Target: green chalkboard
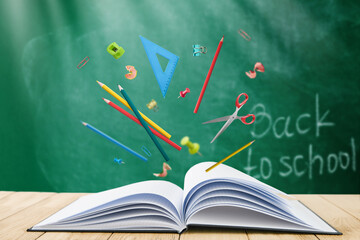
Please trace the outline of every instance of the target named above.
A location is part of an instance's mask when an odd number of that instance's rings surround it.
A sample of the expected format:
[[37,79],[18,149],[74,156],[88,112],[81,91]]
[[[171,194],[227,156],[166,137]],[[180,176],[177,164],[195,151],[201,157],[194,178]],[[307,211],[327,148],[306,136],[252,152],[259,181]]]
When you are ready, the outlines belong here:
[[[1,109],[0,128],[0,190],[21,190],[69,192],[96,192],[140,181],[156,179],[152,174],[161,172],[164,159],[144,130],[105,103],[103,97],[121,105],[97,84],[96,80],[101,81],[118,93],[116,85],[121,84],[139,110],[171,134],[171,140],[179,144],[182,137],[189,136],[191,141],[199,143],[202,156],[189,154],[186,148],[179,151],[160,141],[170,158],[169,165],[173,168],[165,179],[182,187],[185,173],[194,164],[204,161],[218,161],[252,140],[257,141],[251,146],[225,163],[288,193],[360,193],[359,156],[360,83],[357,69],[360,63],[359,3],[336,1],[201,1],[98,1],[80,0],[74,1],[6,0],[0,2],[0,75],[2,82],[0,98]],[[140,39],[139,34],[180,57],[165,98],[163,97]],[[248,126],[236,120],[212,145],[211,140],[222,127],[222,123],[201,124],[206,121],[234,113],[236,97],[243,92],[247,93],[250,99],[239,112],[240,117],[250,113],[257,115],[255,123]],[[80,121],[87,122],[145,156],[141,149],[144,145],[152,153],[147,164],[83,126]],[[224,42],[201,105],[196,115],[193,111],[220,39],[224,35]],[[124,48],[126,53],[116,60],[105,50],[112,41]],[[256,62],[262,62],[266,72],[257,72],[256,78],[251,79],[244,73],[253,69]],[[138,72],[135,80],[127,80],[124,76],[127,72],[125,65],[134,65]],[[197,57],[192,56],[192,44],[207,46],[207,53]],[[160,109],[156,112],[148,109],[146,104],[155,99]],[[89,61],[83,68],[77,69],[78,63],[88,55]],[[237,32],[241,28],[252,38],[249,42]],[[184,98],[177,98],[186,87],[192,91]],[[126,163],[121,165],[114,162],[114,158],[121,158]]]

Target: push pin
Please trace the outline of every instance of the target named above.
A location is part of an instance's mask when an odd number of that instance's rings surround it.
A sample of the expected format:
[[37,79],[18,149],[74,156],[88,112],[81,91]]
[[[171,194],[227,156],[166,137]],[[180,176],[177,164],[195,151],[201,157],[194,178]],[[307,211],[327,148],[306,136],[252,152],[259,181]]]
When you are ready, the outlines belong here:
[[208,53],[207,52],[207,48],[203,46],[197,45],[192,45],[193,49],[193,56],[201,56],[201,53],[204,54]]
[[190,92],[190,89],[189,88],[185,88],[187,89],[183,91],[180,91],[180,96],[179,94],[178,98],[182,97],[183,99],[186,95],[186,94]]
[[107,48],[107,52],[109,52],[115,59],[119,59],[125,52],[125,51],[122,47],[118,46],[119,45],[115,42],[111,43]]
[[196,153],[200,155],[201,156],[203,155],[199,152],[200,146],[198,143],[193,143],[190,141],[188,136],[186,136],[182,138],[180,144],[184,146],[185,144],[188,147],[189,153],[193,155],[194,154]]
[[157,103],[153,98],[147,105],[148,109],[153,110],[155,112],[157,112],[159,108],[158,109]]
[[124,163],[122,159],[120,159],[114,158],[114,162],[115,162],[119,164],[124,164],[125,162]]

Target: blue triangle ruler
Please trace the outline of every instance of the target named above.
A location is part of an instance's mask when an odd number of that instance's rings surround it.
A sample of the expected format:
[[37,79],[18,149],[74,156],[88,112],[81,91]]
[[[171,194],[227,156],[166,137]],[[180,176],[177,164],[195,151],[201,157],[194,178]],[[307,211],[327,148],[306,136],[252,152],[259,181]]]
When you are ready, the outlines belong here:
[[[156,44],[141,36],[140,37],[140,38],[144,47],[152,68],[161,90],[163,97],[165,98],[170,82],[175,70],[179,57],[165,49]],[[169,61],[166,67],[165,72],[163,71],[156,54],[158,54],[168,59]]]

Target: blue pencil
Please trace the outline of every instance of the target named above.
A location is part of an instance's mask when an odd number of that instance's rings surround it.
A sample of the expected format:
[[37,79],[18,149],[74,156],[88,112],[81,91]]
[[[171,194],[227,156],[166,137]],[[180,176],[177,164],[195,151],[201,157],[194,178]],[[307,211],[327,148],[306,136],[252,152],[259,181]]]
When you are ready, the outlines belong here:
[[147,160],[148,159],[138,153],[129,148],[116,140],[107,135],[89,124],[84,122],[82,122],[83,125],[92,130],[100,135],[104,137],[110,141],[121,147],[127,151],[141,159],[146,162]]
[[120,91],[123,96],[130,106],[132,110],[147,132],[150,137],[157,147],[163,156],[166,161],[170,160],[169,159],[167,155],[157,140],[140,114],[134,105],[124,89],[119,85],[118,86]]

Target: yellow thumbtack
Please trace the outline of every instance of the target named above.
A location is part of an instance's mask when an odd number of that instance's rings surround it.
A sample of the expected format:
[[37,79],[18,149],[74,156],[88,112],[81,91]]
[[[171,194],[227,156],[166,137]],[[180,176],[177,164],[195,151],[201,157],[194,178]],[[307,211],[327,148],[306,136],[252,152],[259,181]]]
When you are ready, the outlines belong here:
[[188,136],[186,136],[182,138],[180,144],[184,146],[185,145],[187,146],[190,154],[192,154],[192,155],[196,153],[200,155],[201,156],[203,155],[199,152],[198,152],[200,148],[200,145],[197,143],[193,143],[190,141]]

